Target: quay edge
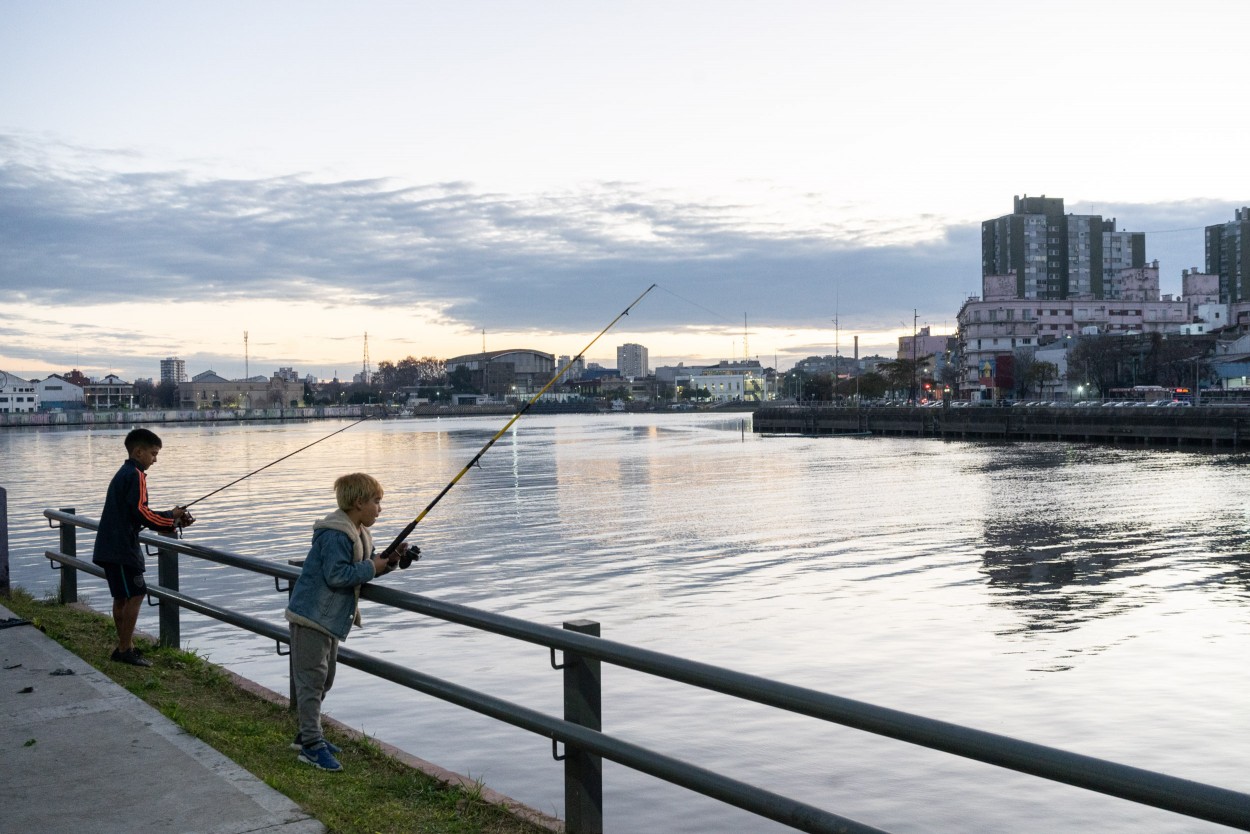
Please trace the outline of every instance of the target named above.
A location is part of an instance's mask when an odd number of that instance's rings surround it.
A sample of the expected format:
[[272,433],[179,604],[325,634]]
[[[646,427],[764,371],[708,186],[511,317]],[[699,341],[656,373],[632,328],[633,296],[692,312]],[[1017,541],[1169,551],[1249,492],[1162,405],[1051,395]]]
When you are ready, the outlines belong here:
[[1081,442],[1149,446],[1195,446],[1239,448],[1250,444],[1250,408],[1237,407],[1159,408],[1133,407],[1126,408],[968,407],[850,407],[827,404],[763,406],[754,413],[752,431],[764,435],[859,435],[910,436],[954,439]]

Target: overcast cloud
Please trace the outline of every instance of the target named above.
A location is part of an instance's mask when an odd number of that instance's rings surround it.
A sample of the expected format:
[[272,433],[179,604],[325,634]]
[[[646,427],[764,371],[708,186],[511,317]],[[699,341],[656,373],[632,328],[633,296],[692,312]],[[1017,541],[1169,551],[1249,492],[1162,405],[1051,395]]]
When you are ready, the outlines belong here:
[[[917,217],[910,225],[865,219],[798,226],[768,219],[758,206],[682,200],[619,182],[546,194],[516,195],[483,191],[464,181],[405,186],[386,180],[315,182],[299,176],[247,180],[194,178],[183,172],[122,173],[99,167],[57,168],[14,137],[2,137],[9,161],[0,166],[0,293],[6,301],[58,307],[163,299],[206,305],[238,299],[422,307],[469,329],[540,333],[584,330],[609,308],[586,312],[586,298],[622,305],[652,282],[668,292],[628,322],[636,332],[739,328],[746,312],[753,328],[826,328],[836,314],[844,330],[909,330],[914,319],[949,330],[963,298],[980,292],[979,223],[943,225],[941,218]],[[1068,211],[1116,217],[1121,230],[1147,231],[1147,256],[1161,261],[1164,291],[1179,291],[1180,269],[1202,265],[1202,226],[1231,219],[1234,206],[1226,202],[1195,200],[1145,205],[1072,203]],[[73,340],[113,353],[160,349],[117,322],[76,325]],[[3,334],[9,356],[22,356],[25,338],[56,334],[55,321],[7,322]],[[986,207],[985,219],[1010,212],[1012,194],[1004,193],[1001,203]],[[789,353],[829,353],[829,343],[785,346]]]

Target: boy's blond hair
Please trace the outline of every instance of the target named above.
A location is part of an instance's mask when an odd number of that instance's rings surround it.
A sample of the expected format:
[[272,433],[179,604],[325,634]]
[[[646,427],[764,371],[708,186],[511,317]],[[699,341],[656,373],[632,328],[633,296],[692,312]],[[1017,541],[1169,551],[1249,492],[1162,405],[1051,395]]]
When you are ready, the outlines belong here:
[[359,503],[383,496],[383,489],[379,481],[370,475],[363,473],[353,473],[339,477],[335,482],[334,486],[338,507],[345,512],[352,510]]

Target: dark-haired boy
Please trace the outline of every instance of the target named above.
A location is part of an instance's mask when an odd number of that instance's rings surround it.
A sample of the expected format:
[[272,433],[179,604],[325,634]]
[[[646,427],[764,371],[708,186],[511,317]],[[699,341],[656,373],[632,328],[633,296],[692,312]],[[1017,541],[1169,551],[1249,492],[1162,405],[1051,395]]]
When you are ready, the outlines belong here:
[[152,511],[148,506],[146,470],[156,463],[162,444],[158,436],[148,429],[138,428],[128,433],[124,442],[128,456],[109,484],[93,551],[93,561],[103,567],[113,601],[112,614],[118,635],[118,646],[111,655],[111,660],[137,666],[152,666],[133,644],[133,635],[146,591],[144,579],[145,561],[138,537],[144,527],[171,534],[178,528],[188,526],[196,520],[181,506],[167,512]]

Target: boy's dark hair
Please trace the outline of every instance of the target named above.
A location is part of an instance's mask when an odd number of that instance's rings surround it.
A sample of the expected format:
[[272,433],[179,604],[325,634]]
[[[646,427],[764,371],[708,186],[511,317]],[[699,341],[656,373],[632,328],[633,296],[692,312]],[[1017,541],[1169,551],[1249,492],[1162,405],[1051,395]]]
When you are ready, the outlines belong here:
[[133,451],[138,448],[162,448],[162,442],[158,436],[153,432],[144,428],[136,428],[129,432],[126,437],[124,443],[128,453]]

